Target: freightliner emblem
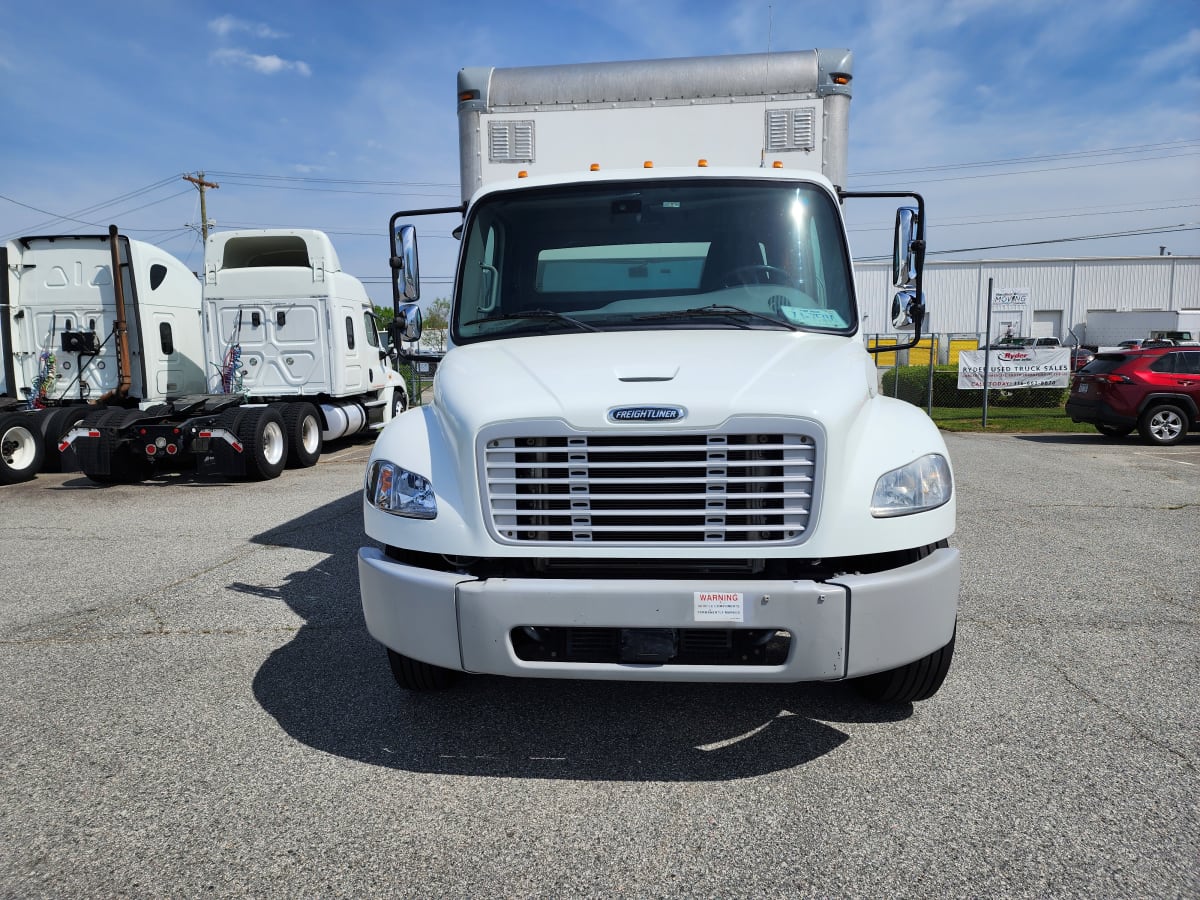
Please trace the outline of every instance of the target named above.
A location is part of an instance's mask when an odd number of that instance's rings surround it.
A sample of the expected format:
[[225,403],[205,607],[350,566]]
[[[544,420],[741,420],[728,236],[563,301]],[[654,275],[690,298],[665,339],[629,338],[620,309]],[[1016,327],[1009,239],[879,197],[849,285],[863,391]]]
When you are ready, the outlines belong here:
[[608,414],[609,421],[616,422],[674,421],[686,417],[686,410],[679,406],[655,406],[635,406],[612,408]]

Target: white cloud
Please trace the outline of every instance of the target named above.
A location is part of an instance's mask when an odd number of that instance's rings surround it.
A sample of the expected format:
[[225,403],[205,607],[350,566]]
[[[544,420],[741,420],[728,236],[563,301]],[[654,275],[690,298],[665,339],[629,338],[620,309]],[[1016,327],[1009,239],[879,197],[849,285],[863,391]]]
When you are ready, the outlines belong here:
[[229,15],[225,15],[212,20],[208,24],[209,29],[222,38],[237,33],[246,33],[258,38],[273,39],[286,37],[286,35],[271,28],[266,24],[248,22]]
[[289,61],[275,55],[261,55],[234,48],[227,48],[214,51],[210,58],[214,61],[225,65],[240,66],[265,75],[274,75],[285,72],[295,72],[306,77],[311,75],[311,68],[304,61]]
[[1190,63],[1195,63],[1200,57],[1200,29],[1192,29],[1178,41],[1142,58],[1138,67],[1140,74],[1149,75],[1168,73]]

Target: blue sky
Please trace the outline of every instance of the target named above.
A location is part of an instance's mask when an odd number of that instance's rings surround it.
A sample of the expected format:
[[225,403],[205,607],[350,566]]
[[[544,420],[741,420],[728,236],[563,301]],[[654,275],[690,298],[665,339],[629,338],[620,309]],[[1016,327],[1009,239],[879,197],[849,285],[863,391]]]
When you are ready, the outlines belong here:
[[[207,193],[208,216],[218,227],[316,227],[331,234],[346,270],[364,279],[377,302],[388,303],[386,221],[395,210],[457,203],[456,72],[466,65],[512,66],[840,47],[856,52],[848,188],[917,189],[928,201],[930,251],[960,258],[1135,255],[1200,254],[1200,4],[1194,0],[1096,0],[1050,3],[1039,0],[845,0],[827,4],[802,0],[570,0],[501,4],[465,0],[427,4],[289,2],[189,3],[131,0],[115,5],[69,2],[9,6],[0,35],[4,135],[0,143],[0,240],[28,234],[89,233],[115,222],[129,236],[157,243],[196,269],[201,267],[199,192],[181,176],[201,172],[221,187]],[[421,240],[424,299],[448,295],[454,241],[426,227]],[[887,253],[891,215],[850,219],[852,248],[859,257]],[[1107,239],[1061,240],[1121,233]]]

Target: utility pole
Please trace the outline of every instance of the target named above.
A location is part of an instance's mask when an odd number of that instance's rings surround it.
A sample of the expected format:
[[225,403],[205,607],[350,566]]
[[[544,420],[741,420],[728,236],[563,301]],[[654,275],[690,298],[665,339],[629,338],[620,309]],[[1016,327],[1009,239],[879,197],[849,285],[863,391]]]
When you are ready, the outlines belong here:
[[188,175],[182,176],[183,180],[190,182],[196,185],[200,193],[201,229],[202,239],[206,243],[208,235],[208,219],[206,211],[206,201],[205,192],[207,188],[215,189],[220,188],[218,184],[206,181],[204,178],[204,172],[200,170],[195,177]]

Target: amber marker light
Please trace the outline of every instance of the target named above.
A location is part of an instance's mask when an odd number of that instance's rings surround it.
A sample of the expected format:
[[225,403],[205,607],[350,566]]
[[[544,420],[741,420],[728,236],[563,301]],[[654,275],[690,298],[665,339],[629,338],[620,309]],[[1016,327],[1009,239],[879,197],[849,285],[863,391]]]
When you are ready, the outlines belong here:
[[782,169],[783,165],[782,161],[776,160],[772,162],[772,167],[776,169]]
[[600,170],[600,164],[596,163],[591,163],[589,169],[589,171],[595,172]]
[[851,79],[851,75],[843,73],[834,73],[830,76],[832,83],[839,85],[845,85],[850,83]]
[[650,169],[654,167],[653,161],[648,160],[643,163],[643,167],[646,169]]
[[518,178],[528,178],[528,170],[520,170],[517,175]]
[[708,166],[708,162],[707,159],[699,159],[696,166],[703,168]]

